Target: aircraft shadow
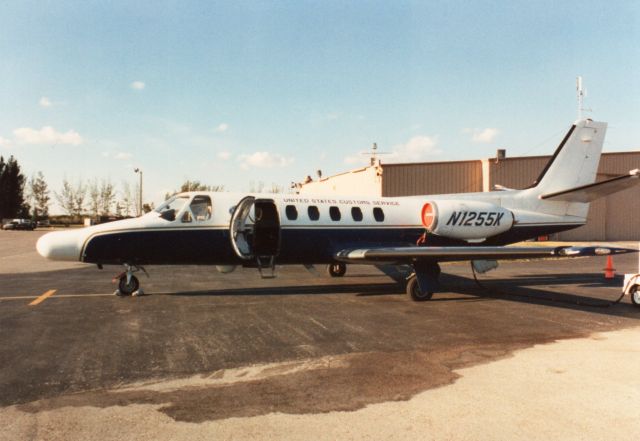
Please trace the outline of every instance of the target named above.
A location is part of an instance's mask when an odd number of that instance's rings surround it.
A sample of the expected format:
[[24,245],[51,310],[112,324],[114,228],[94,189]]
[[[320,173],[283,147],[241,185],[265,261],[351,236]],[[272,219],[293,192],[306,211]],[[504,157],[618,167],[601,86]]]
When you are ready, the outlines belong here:
[[340,284],[310,285],[267,287],[245,288],[220,289],[216,290],[188,291],[169,293],[165,293],[166,295],[179,296],[245,296],[268,295],[280,296],[299,295],[317,295],[340,294],[355,294],[360,295],[364,290],[369,295],[381,295],[400,294],[403,290],[397,283],[391,282],[390,283],[374,284]]
[[[479,279],[479,285],[473,279],[448,274],[441,277],[443,288],[448,292],[474,296],[481,298],[495,299],[523,303],[549,306],[566,309],[586,311],[609,315],[640,319],[640,312],[637,307],[630,304],[627,296],[623,297],[619,304],[615,304],[621,294],[622,277],[617,277],[612,281],[605,279],[600,275],[590,273],[582,274],[565,274],[535,275],[520,275],[502,279]],[[568,284],[576,285],[578,289],[583,288],[605,288],[620,287],[607,297],[594,297],[546,290],[536,287],[541,286],[548,287]],[[442,298],[440,301],[456,301],[456,298]],[[436,295],[432,301],[438,301]]]
[[[432,302],[461,302],[470,303],[486,301],[490,299],[548,306],[581,311],[640,319],[640,314],[637,308],[630,304],[628,298],[624,297],[621,303],[610,307],[619,296],[617,292],[610,298],[594,297],[551,291],[536,287],[573,284],[580,288],[591,288],[621,286],[623,278],[619,277],[612,282],[603,279],[601,275],[572,273],[560,274],[525,276],[516,276],[509,278],[480,279],[480,286],[471,278],[448,274],[442,274],[441,279],[443,293],[434,295],[432,301],[421,303],[425,306]],[[169,295],[182,297],[197,296],[258,296],[262,295],[283,296],[309,295],[349,294],[361,297],[367,297],[397,295],[404,295],[404,287],[397,283],[300,285],[273,287],[239,288],[165,293]],[[445,296],[448,294],[460,294],[466,297],[457,297]]]

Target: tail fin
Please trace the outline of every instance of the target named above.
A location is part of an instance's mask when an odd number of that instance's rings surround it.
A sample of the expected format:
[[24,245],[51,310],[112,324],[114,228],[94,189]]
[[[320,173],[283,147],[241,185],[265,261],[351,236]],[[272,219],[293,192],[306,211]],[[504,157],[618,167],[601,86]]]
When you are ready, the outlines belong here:
[[578,120],[570,129],[537,180],[532,185],[540,195],[559,192],[572,188],[584,186],[595,182],[597,171],[607,127],[607,123],[588,120]]

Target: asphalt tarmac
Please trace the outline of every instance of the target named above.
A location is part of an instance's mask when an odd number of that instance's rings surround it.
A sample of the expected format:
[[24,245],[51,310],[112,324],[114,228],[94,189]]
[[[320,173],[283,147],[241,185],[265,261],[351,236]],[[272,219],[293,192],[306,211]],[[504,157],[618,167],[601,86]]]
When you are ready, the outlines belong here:
[[[35,242],[42,232],[0,232],[0,407],[35,414],[59,409],[149,405],[176,422],[200,423],[273,414],[298,415],[353,411],[375,404],[410,400],[419,393],[455,382],[459,377],[456,370],[506,358],[515,351],[550,342],[640,326],[640,309],[631,305],[628,296],[613,306],[621,291],[621,275],[611,281],[603,279],[604,258],[501,263],[500,269],[479,277],[482,287],[475,284],[468,264],[443,265],[442,283],[448,292],[436,294],[431,302],[410,302],[403,289],[371,266],[350,266],[344,278],[329,278],[320,267],[315,275],[300,266],[277,268],[278,278],[261,280],[256,269],[240,269],[224,276],[211,267],[169,266],[147,268],[150,278],[140,277],[145,297],[116,297],[111,279],[121,268],[47,262],[35,253]],[[617,273],[637,272],[638,256],[633,254],[615,257]],[[149,385],[173,380],[173,387],[155,388]],[[251,381],[227,381],[235,376]]]

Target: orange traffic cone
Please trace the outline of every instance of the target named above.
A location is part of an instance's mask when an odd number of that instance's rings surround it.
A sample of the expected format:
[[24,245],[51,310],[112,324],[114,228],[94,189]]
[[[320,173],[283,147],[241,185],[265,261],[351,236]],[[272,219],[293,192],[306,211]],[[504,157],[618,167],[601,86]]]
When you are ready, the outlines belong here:
[[607,255],[607,261],[605,269],[604,267],[605,274],[605,278],[607,279],[611,279],[615,278],[615,268],[613,268],[613,259],[611,255]]

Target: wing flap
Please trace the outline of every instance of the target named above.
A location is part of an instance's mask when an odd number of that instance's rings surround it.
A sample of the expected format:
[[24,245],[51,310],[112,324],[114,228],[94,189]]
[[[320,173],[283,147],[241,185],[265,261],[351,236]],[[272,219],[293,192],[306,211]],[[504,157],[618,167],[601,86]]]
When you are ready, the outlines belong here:
[[557,192],[541,195],[539,199],[554,200],[569,202],[590,202],[597,199],[626,189],[640,183],[640,169],[633,169],[627,174],[619,176],[606,180]]
[[335,256],[337,260],[350,263],[410,263],[417,260],[452,261],[462,261],[482,259],[505,260],[537,258],[568,257],[577,257],[601,255],[620,254],[638,251],[634,249],[607,247],[575,247],[571,246],[551,247],[517,247],[513,246],[497,247],[486,246],[454,247],[442,247],[414,246],[412,247],[387,247],[360,249],[349,249],[340,251]]

